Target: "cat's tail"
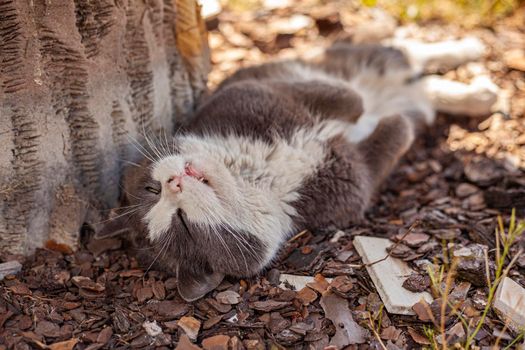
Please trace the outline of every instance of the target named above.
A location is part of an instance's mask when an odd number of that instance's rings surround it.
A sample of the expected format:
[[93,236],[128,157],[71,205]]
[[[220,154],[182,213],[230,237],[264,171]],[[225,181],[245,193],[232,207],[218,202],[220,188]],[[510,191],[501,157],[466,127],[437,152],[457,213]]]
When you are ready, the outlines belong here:
[[371,135],[357,144],[358,150],[369,172],[369,178],[375,190],[386,176],[387,177],[399,160],[408,150],[414,141],[415,135],[415,131],[413,123],[405,116],[399,115],[396,115],[382,118]]

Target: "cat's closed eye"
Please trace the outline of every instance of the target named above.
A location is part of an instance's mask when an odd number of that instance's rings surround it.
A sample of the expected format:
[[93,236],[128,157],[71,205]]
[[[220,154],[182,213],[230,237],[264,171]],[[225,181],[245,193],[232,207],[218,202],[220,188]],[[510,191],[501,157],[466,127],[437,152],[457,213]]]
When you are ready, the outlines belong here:
[[146,186],[145,189],[147,191],[157,195],[160,194],[161,190],[160,187],[148,186]]

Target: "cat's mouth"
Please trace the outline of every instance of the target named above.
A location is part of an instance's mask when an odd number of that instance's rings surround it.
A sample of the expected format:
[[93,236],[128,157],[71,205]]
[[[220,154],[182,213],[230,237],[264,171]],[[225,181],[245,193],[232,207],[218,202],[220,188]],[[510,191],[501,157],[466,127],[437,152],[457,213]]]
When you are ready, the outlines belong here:
[[185,175],[192,177],[199,181],[203,183],[208,184],[208,181],[203,172],[198,170],[190,163],[186,163],[185,166]]

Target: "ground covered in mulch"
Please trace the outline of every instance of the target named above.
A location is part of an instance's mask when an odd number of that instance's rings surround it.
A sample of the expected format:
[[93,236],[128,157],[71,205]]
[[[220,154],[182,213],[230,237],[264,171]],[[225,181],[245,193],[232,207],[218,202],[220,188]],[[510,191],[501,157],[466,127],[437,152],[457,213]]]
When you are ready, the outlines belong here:
[[[525,93],[524,66],[515,50],[525,47],[524,17],[514,16],[490,28],[475,29],[468,33],[479,37],[491,48],[485,59],[447,73],[452,78],[467,82],[475,72],[486,71],[502,89],[503,97],[498,112],[482,120],[439,115],[436,125],[422,136],[385,184],[368,212],[365,223],[336,232],[313,233],[302,232],[293,237],[284,248],[278,263],[259,277],[245,280],[227,280],[205,298],[188,304],[178,296],[175,279],[161,272],[145,269],[126,249],[126,243],[118,239],[92,240],[88,229],[84,235],[82,248],[73,254],[44,248],[29,258],[2,256],[0,261],[23,260],[23,270],[19,275],[6,277],[0,284],[0,349],[96,349],[107,348],[250,349],[322,349],[331,344],[336,348],[361,349],[402,349],[464,342],[478,322],[487,304],[484,251],[488,251],[489,260],[494,260],[495,230],[499,214],[508,225],[510,208],[516,207],[519,217],[525,217]],[[334,2],[327,5],[283,7],[243,13],[225,10],[217,17],[208,21],[214,70],[210,76],[212,86],[239,66],[260,62],[272,57],[311,57],[341,35],[361,36],[363,30],[371,30],[387,22],[371,9],[345,7],[344,2]],[[401,316],[387,313],[351,241],[356,235],[386,237],[398,242],[389,254],[407,262],[415,270],[405,287],[411,290],[431,292],[436,300],[427,307],[417,308],[415,316]],[[502,348],[508,345],[520,334],[506,326],[506,321],[490,310],[474,341],[482,349],[498,342]],[[465,30],[450,24],[429,23],[422,27],[411,25],[405,26],[406,35],[431,41],[463,36]],[[432,284],[428,274],[428,266],[444,266],[445,276],[451,276],[445,289],[455,308],[442,307],[443,288]],[[283,273],[316,277],[300,290],[294,291],[279,282]],[[525,257],[518,258],[508,276],[525,287]],[[509,251],[513,258],[525,242],[521,238]]]

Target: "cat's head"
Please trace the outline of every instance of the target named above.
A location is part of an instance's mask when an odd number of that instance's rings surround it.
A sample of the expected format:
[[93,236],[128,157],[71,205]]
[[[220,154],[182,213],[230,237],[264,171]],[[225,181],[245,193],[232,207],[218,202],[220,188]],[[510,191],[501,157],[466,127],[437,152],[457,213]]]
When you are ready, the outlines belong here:
[[197,299],[215,288],[223,279],[225,275],[244,277],[256,274],[272,259],[280,242],[269,242],[271,227],[275,227],[274,205],[267,195],[239,174],[243,169],[235,169],[231,162],[216,149],[191,146],[155,160],[143,159],[140,163],[126,168],[123,178],[123,192],[122,205],[114,219],[109,221],[98,233],[98,237],[127,233],[138,236],[148,247],[137,247],[148,251],[148,260],[155,260],[160,268],[176,274],[179,292],[183,298],[189,301]]

